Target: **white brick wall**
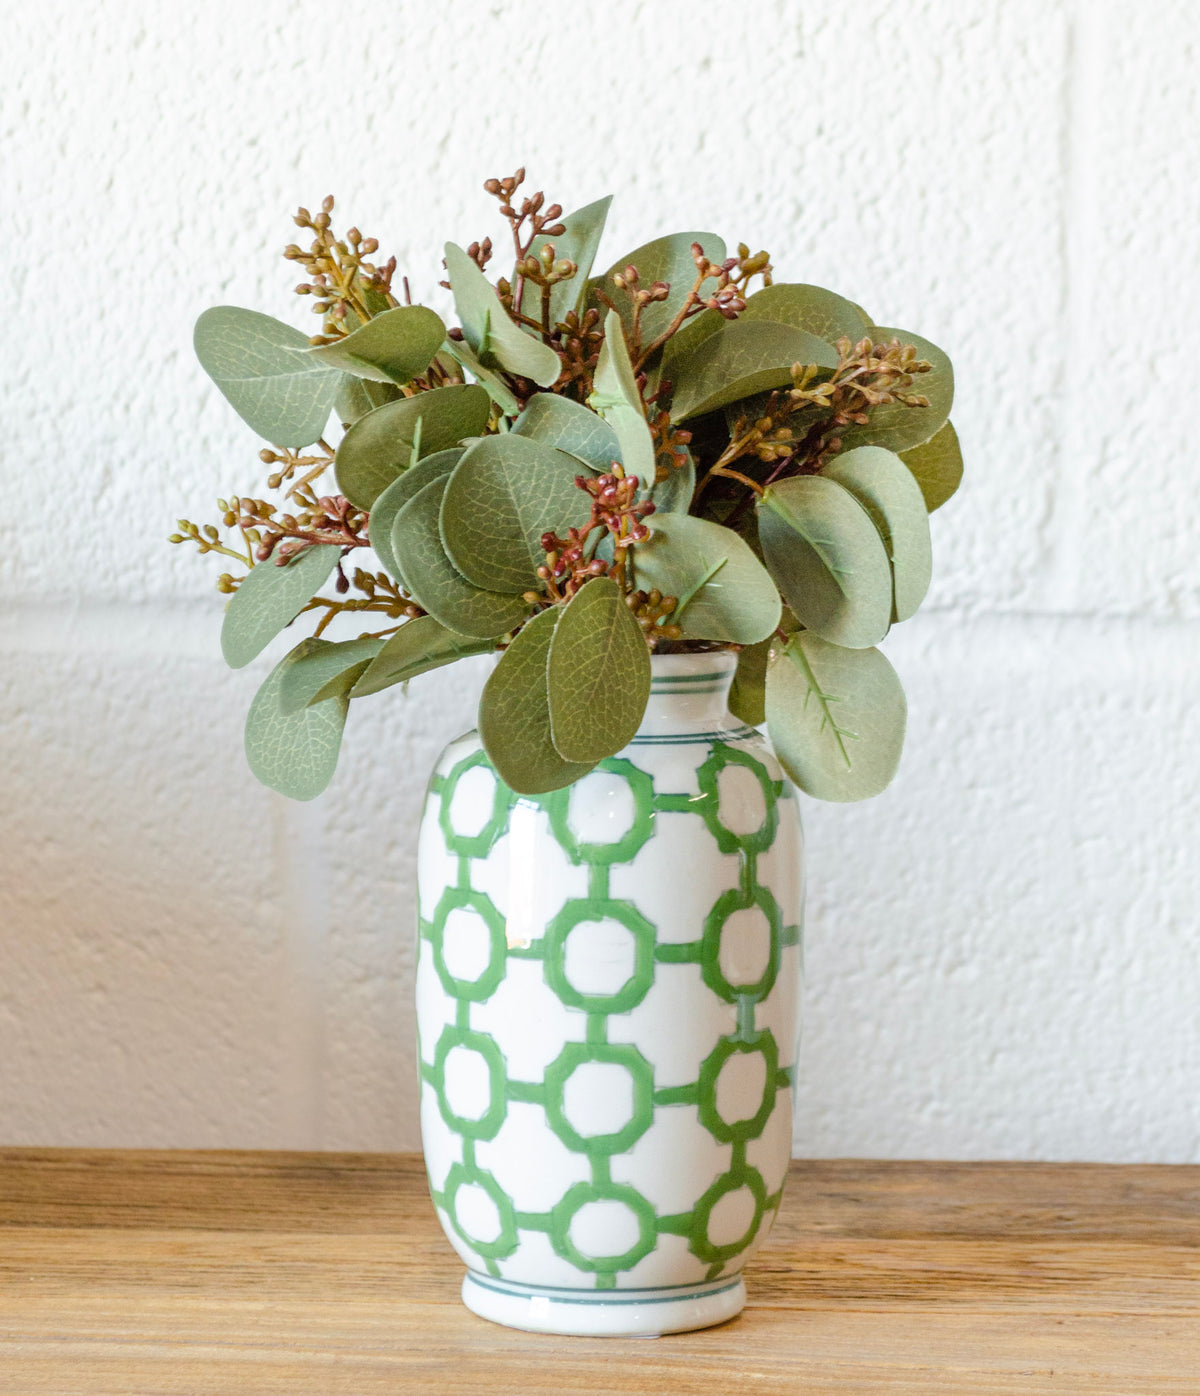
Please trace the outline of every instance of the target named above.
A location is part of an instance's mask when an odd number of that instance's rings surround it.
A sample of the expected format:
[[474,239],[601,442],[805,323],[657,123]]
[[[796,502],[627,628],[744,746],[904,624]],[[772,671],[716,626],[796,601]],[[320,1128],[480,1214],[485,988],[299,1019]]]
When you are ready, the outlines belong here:
[[416,1145],[410,1005],[413,837],[426,770],[443,742],[470,724],[473,692],[458,669],[355,708],[337,782],[315,806],[292,806],[257,787],[241,760],[241,719],[261,670],[230,675],[219,660],[215,571],[161,541],[178,514],[208,518],[211,498],[256,480],[255,444],[192,362],[189,331],[197,311],[218,299],[292,315],[289,269],[268,254],[289,237],[289,210],[333,190],[347,214],[393,249],[421,292],[433,281],[441,241],[489,231],[481,180],[519,164],[567,206],[615,191],[610,252],[674,227],[707,226],[771,249],[782,278],[822,282],[946,345],[956,360],[968,485],[934,521],[938,571],[928,608],[888,642],[911,696],[911,740],[898,782],[870,806],[806,806],[811,856],[808,1016],[797,1145],[804,1154],[1200,1160],[1198,673],[1200,650],[1193,345],[1200,314],[1197,54],[1200,14],[1187,0],[863,3],[835,8],[776,0],[734,10],[708,0],[342,5],[276,0],[170,8],[152,0],[48,0],[0,5],[8,60],[0,97],[0,242],[8,264],[0,565],[0,1143],[388,1147]]

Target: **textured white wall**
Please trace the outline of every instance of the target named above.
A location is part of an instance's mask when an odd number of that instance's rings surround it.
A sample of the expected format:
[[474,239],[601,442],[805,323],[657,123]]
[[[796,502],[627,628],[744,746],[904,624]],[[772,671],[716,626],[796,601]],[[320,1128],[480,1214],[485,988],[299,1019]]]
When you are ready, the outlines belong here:
[[707,226],[772,250],[781,278],[822,282],[947,346],[956,361],[968,484],[934,522],[938,567],[931,602],[888,642],[911,696],[911,739],[897,784],[870,806],[806,806],[812,863],[807,1018],[797,1149],[808,1154],[1200,1160],[1200,855],[1198,829],[1200,611],[1192,347],[1200,317],[1197,67],[1200,14],[1190,2],[870,0],[846,8],[768,0],[737,10],[705,0],[343,5],[277,0],[185,7],[140,0],[4,2],[0,121],[6,302],[0,536],[0,1143],[382,1147],[415,1146],[411,989],[414,832],[425,774],[440,745],[470,723],[477,672],[434,675],[354,711],[336,784],[314,806],[294,806],[258,788],[241,759],[241,721],[260,673],[223,670],[213,568],[164,544],[175,516],[210,517],[212,498],[258,479],[255,443],[192,362],[190,325],[215,300],[292,315],[289,268],[269,254],[290,237],[289,211],[335,190],[347,215],[394,250],[421,293],[435,280],[441,241],[489,231],[481,180],[520,164],[568,207],[614,190],[611,253],[674,227]]

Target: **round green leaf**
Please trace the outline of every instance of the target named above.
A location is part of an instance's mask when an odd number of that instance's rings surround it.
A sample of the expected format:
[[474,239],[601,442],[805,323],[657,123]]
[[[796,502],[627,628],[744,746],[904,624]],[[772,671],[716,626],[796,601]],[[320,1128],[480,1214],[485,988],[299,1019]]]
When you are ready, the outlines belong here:
[[511,427],[511,434],[528,437],[542,445],[555,448],[572,456],[591,468],[602,473],[611,470],[613,462],[621,460],[620,447],[615,430],[595,411],[554,393],[543,392],[534,395]]
[[676,596],[678,604],[670,620],[678,620],[685,637],[751,645],[770,636],[779,624],[781,608],[777,586],[745,541],[730,529],[701,518],[679,513],[655,514],[648,520],[652,537],[632,549],[636,586],[643,590],[657,589],[663,596]]
[[849,649],[827,643],[809,632],[800,632],[772,656],[767,675],[765,711],[771,742],[787,774],[806,793],[824,800],[845,802],[871,798],[888,786],[898,766],[905,734],[906,704],[900,681],[890,663],[877,648]]
[[805,331],[832,345],[845,335],[854,343],[870,332],[870,322],[855,304],[824,288],[807,284],[775,283],[759,290],[750,296],[738,318],[743,321],[760,319],[782,324]]
[[443,501],[441,520],[442,538],[447,555],[461,574],[478,588],[516,596],[538,586],[537,568],[546,560],[540,539],[548,531],[564,532],[568,526],[581,523],[589,516],[589,498],[574,482],[583,473],[574,457],[525,437],[509,434],[485,437],[471,444],[449,477]]
[[324,432],[342,376],[336,369],[312,359],[308,339],[303,333],[266,315],[237,307],[223,306],[206,310],[196,322],[193,347],[202,366],[242,419],[260,436],[278,446],[297,448],[314,443]]
[[336,767],[349,702],[344,695],[333,697],[316,705],[289,712],[283,709],[281,698],[283,684],[290,667],[327,646],[328,642],[309,638],[284,658],[263,683],[251,704],[245,725],[245,750],[249,766],[259,782],[295,800],[312,800],[326,788]]
[[899,339],[902,344],[911,344],[917,351],[918,357],[931,363],[932,371],[915,375],[909,392],[928,397],[929,407],[912,407],[901,404],[887,404],[871,409],[867,425],[850,425],[842,435],[843,449],[850,449],[862,445],[878,445],[896,452],[907,451],[930,440],[946,422],[952,405],[954,388],[953,370],[949,358],[938,346],[908,331],[874,326],[868,333],[877,344]]
[[289,714],[337,696],[347,695],[383,646],[385,640],[375,637],[363,637],[338,643],[326,642],[297,658],[283,669],[279,690],[279,711]]
[[347,427],[375,408],[401,399],[403,395],[399,387],[392,383],[383,383],[359,378],[347,373],[343,374],[334,405],[337,419]]
[[928,511],[933,512],[948,500],[958,488],[963,474],[963,459],[954,426],[949,421],[927,442],[901,454],[901,458],[914,476],[921,490]]
[[558,606],[539,613],[513,638],[485,685],[480,699],[478,723],[480,737],[490,760],[503,781],[518,794],[536,795],[569,785],[592,769],[592,763],[574,763],[563,759],[552,742],[547,687],[547,667],[552,638],[563,611]]
[[616,582],[605,576],[586,583],[563,609],[550,645],[547,674],[552,742],[561,756],[572,762],[594,763],[620,750],[632,740],[640,724],[650,692],[651,670],[649,651],[641,629]]
[[647,289],[656,281],[668,282],[671,291],[664,301],[651,303],[643,308],[641,319],[642,345],[649,345],[669,326],[695,283],[697,275],[691,245],[697,242],[711,262],[718,263],[725,259],[725,243],[718,235],[706,232],[681,232],[652,240],[620,258],[601,276],[588,283],[588,305],[597,308],[603,316],[607,307],[598,299],[597,292],[601,292],[616,305],[627,332],[632,334],[633,308],[627,294],[614,286],[612,278],[631,264],[638,268],[640,287]]
[[421,305],[404,305],[387,310],[361,325],[344,338],[333,343],[308,349],[309,355],[323,364],[344,370],[358,377],[384,383],[406,384],[426,370],[445,339],[445,326],[435,312]]
[[400,509],[392,529],[392,549],[407,588],[421,607],[449,629],[476,639],[493,639],[516,627],[526,615],[530,606],[519,596],[505,595],[475,587],[458,572],[445,553],[439,529],[439,514],[447,481],[444,476],[424,486]]
[[410,619],[384,643],[374,659],[354,685],[350,697],[357,698],[378,692],[395,684],[405,682],[422,673],[446,665],[466,656],[489,652],[494,649],[494,641],[474,639],[449,630],[431,615]]
[[892,566],[894,598],[892,620],[904,621],[916,612],[928,591],[932,570],[932,550],[927,509],[919,486],[898,455],[879,447],[860,447],[839,455],[822,469],[822,475],[842,485],[867,509],[884,543]]
[[512,374],[530,379],[541,387],[549,387],[560,375],[562,366],[557,352],[544,342],[527,334],[508,316],[493,287],[473,260],[453,243],[445,243],[446,266],[464,336],[484,366],[498,365]]
[[838,361],[836,352],[828,343],[805,331],[763,320],[737,320],[728,322],[689,353],[671,361],[671,377],[675,385],[672,403],[672,418],[677,421],[703,414],[753,394],[791,383],[791,365],[798,363],[833,369]]
[[418,420],[421,424],[420,452],[423,457],[453,447],[466,438],[478,436],[486,429],[491,409],[487,392],[476,384],[442,387],[378,407],[352,424],[336,450],[336,469],[339,489],[356,508],[369,510],[383,490],[410,466]]
[[768,488],[756,507],[760,542],[768,569],[801,624],[832,643],[857,648],[873,645],[888,632],[892,611],[892,577],[886,548],[869,513],[842,485],[819,475],[792,477]]
[[305,549],[282,567],[272,560],[260,563],[242,580],[226,607],[221,634],[222,653],[230,667],[239,668],[250,662],[292,621],[319,590],[336,565],[341,549],[335,545],[315,545]]
[[403,580],[403,575],[391,546],[391,532],[399,511],[418,490],[434,480],[447,477],[463,454],[463,448],[452,448],[423,458],[410,467],[379,494],[370,510],[368,528],[371,545],[390,576],[397,581]]

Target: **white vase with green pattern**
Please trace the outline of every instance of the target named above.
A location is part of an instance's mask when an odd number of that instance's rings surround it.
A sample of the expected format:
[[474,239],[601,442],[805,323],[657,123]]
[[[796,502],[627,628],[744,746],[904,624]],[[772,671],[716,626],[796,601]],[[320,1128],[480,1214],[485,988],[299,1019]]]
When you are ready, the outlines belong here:
[[801,960],[802,842],[795,795],[762,737],[727,711],[735,657],[721,652],[653,658],[653,688],[642,727],[630,746],[568,789],[533,798],[516,796],[497,779],[474,732],[447,747],[432,779],[419,845],[420,935],[417,980],[423,1142],[432,1195],[447,1236],[467,1265],[463,1299],[479,1315],[513,1327],[561,1333],[632,1335],[700,1328],[733,1317],[746,1302],[741,1270],[772,1224],[790,1157]]

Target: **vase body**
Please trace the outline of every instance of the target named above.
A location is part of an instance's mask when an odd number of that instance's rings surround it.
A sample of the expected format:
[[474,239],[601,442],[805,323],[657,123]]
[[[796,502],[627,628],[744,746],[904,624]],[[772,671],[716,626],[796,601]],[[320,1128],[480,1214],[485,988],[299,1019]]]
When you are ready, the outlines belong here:
[[746,1297],[739,1273],[775,1218],[789,1160],[800,982],[803,860],[797,801],[764,739],[727,712],[735,656],[723,653],[653,657],[652,699],[632,744],[565,791],[519,798],[498,780],[474,732],[447,747],[432,778],[419,843],[419,937],[417,993],[423,1143],[432,1196],[448,1238],[468,1267],[462,1297],[477,1314],[514,1327],[561,1333],[648,1334],[703,1327],[739,1313]]

